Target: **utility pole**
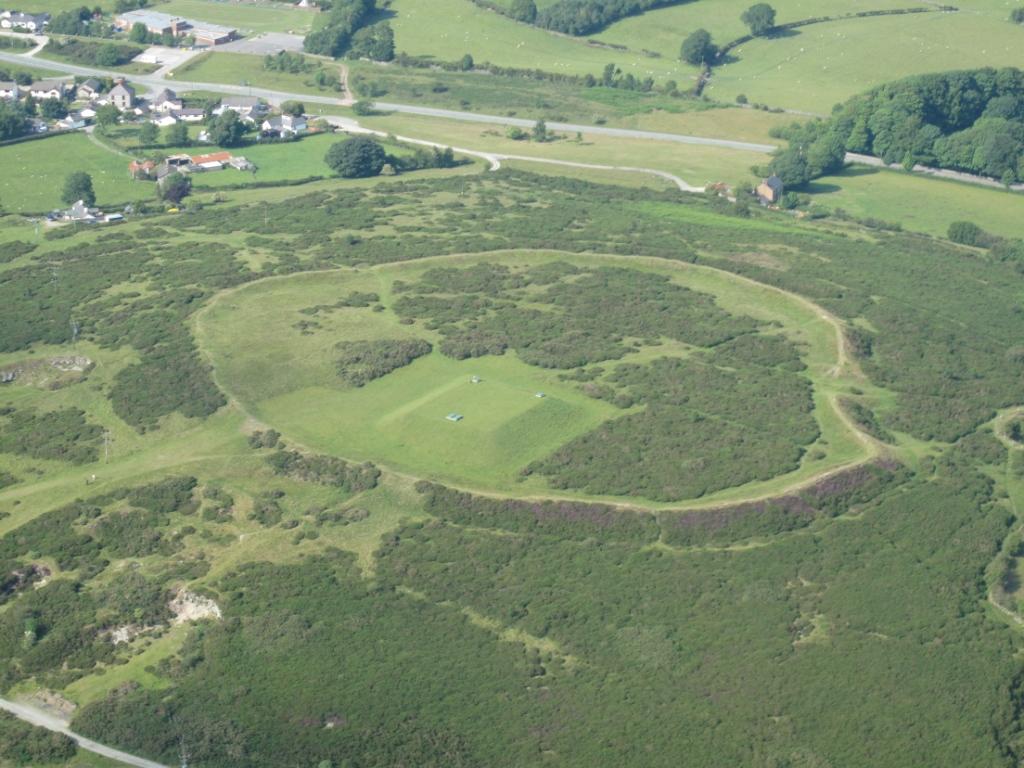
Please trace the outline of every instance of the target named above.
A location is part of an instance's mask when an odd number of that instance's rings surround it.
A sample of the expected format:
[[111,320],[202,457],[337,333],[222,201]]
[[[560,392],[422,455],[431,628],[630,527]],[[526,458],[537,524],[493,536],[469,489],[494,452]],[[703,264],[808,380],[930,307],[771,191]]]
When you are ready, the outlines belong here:
[[72,344],[76,344],[79,333],[80,328],[78,322],[73,319],[70,322],[72,333]]
[[110,451],[112,440],[112,436],[109,430],[105,430],[103,434],[104,448],[104,461],[105,463],[109,462]]

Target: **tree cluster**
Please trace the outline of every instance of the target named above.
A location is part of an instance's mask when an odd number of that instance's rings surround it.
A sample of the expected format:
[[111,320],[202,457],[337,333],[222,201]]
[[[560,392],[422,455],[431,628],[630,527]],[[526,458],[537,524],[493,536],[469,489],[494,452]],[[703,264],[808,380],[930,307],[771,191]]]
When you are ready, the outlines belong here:
[[[680,4],[689,0],[559,0],[553,4],[535,12],[533,23],[540,27],[575,36],[593,34],[620,19],[656,8]],[[516,4],[522,14],[529,16],[529,10],[525,4]]]
[[828,120],[793,126],[780,134],[789,141],[789,147],[777,153],[771,167],[790,187],[837,170],[846,151],[875,155],[888,163],[900,163],[909,168],[917,163],[994,177],[1008,184],[1024,178],[1024,72],[1015,68],[993,69],[989,68],[910,77],[882,86],[846,102]]
[[335,0],[326,14],[327,18],[324,24],[306,36],[304,42],[304,50],[309,53],[338,58],[347,52],[357,31],[365,26],[376,10],[376,0]]

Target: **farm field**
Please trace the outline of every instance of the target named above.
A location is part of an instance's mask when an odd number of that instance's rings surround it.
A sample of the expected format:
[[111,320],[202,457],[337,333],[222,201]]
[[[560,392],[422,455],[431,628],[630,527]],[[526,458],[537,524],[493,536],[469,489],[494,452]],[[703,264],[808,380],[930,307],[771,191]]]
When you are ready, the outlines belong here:
[[221,25],[235,27],[244,32],[287,32],[300,34],[311,29],[316,14],[313,10],[298,9],[289,4],[281,2],[254,2],[246,0],[172,0],[159,5],[161,12]]
[[[69,158],[74,158],[74,169],[88,172],[92,177],[98,204],[127,203],[140,194],[140,188],[149,189],[140,182],[131,181],[127,171],[127,159],[93,143],[82,132],[0,147],[0,162],[6,170],[0,177],[0,199],[5,209],[18,212],[40,213],[47,212],[61,205],[60,196],[64,179],[69,171]],[[33,184],[25,184],[26,178],[32,178]],[[143,196],[148,197],[152,194],[146,191]]]
[[546,31],[516,22],[493,12],[482,9],[465,0],[431,0],[430,4],[418,0],[395,0],[391,6],[396,49],[412,55],[434,57],[440,60],[456,61],[468,52],[479,62],[489,61],[503,66],[576,75],[600,75],[606,64],[614,62],[625,72],[642,79],[649,76],[658,80],[673,79],[682,84],[691,79],[694,70],[673,57],[650,58],[637,51],[623,52],[586,44],[586,40],[554,35]]
[[[199,55],[177,69],[169,79],[190,82],[202,82],[252,86],[255,91],[259,87],[293,93],[306,93],[320,95],[330,95],[338,92],[312,84],[313,73],[297,74],[264,69],[262,57],[248,54],[225,52],[212,52]],[[328,63],[327,68],[337,74],[336,68]]]
[[827,176],[812,183],[808,190],[815,202],[830,207],[840,207],[855,216],[875,218],[900,223],[905,229],[945,237],[950,222],[958,220],[974,221],[987,230],[1004,237],[1012,237],[1020,233],[1017,221],[1024,213],[1024,196],[1001,190],[918,176],[901,172],[869,168],[853,165],[837,176]]
[[[697,28],[704,28],[710,32],[715,43],[722,44],[747,34],[749,30],[740,19],[741,14],[751,5],[747,0],[698,0],[665,8],[661,8],[621,20],[593,36],[597,40],[610,44],[627,46],[632,49],[644,48],[658,53],[667,58],[678,58],[681,41]],[[899,0],[853,0],[847,3],[836,0],[782,0],[771,4],[777,12],[776,22],[782,24],[812,17],[907,7],[906,3]]]
[[957,68],[1020,66],[1020,29],[1007,20],[1007,6],[995,0],[979,0],[974,4],[965,4],[960,13],[935,13],[847,20],[804,27],[788,38],[750,41],[734,51],[737,61],[717,68],[707,90],[709,97],[730,102],[743,93],[752,101],[826,115],[835,104],[879,84],[909,75],[948,70],[952,61]]

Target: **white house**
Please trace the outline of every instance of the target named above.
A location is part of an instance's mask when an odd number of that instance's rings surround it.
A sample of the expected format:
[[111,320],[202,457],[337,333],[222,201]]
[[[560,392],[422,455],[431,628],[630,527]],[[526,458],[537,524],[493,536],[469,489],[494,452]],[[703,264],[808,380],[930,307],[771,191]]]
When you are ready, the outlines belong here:
[[154,115],[150,121],[160,127],[165,127],[176,124],[178,121],[173,115],[167,114],[163,114],[161,115]]
[[80,113],[69,113],[66,117],[57,122],[57,127],[64,130],[74,130],[84,128],[86,125],[86,121]]
[[29,88],[30,95],[37,100],[58,99],[62,99],[65,94],[68,83],[62,80],[40,80],[32,84]]
[[205,118],[205,111],[201,109],[190,108],[173,111],[171,114],[179,120],[183,122],[192,123],[202,122]]
[[164,113],[183,109],[183,101],[177,96],[175,92],[169,89],[164,89],[154,98],[151,104],[151,108],[155,111],[164,112]]
[[0,81],[0,99],[11,100],[17,99],[19,94],[19,87],[16,82],[6,81]]
[[299,135],[307,130],[307,123],[305,117],[294,117],[291,115],[279,115],[267,119],[261,125],[262,130],[268,132],[274,132],[283,137],[291,137]]
[[261,117],[266,114],[267,108],[257,97],[247,96],[225,96],[222,100],[220,105],[212,112],[218,116],[229,110],[235,111],[242,119],[254,120],[257,117]]
[[0,27],[7,29],[25,29],[31,32],[40,32],[48,24],[50,17],[49,13],[32,14],[17,12],[5,12],[4,16],[0,19]]

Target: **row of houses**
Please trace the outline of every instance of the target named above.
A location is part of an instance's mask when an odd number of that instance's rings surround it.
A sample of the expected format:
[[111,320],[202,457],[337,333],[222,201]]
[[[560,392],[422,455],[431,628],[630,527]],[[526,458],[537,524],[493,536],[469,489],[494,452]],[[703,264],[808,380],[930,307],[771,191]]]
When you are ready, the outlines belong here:
[[176,38],[192,37],[199,46],[214,46],[229,42],[237,38],[238,34],[235,28],[197,21],[150,10],[134,10],[118,14],[114,20],[114,25],[117,29],[128,32],[137,24],[141,24],[153,35],[170,35]]
[[24,30],[30,32],[41,32],[48,24],[51,17],[49,13],[26,13],[8,10],[4,10],[0,12],[0,28],[9,29]]
[[7,100],[16,100],[24,96],[30,96],[36,100],[63,99],[72,91],[74,85],[70,80],[49,79],[37,81],[27,86],[21,86],[12,81],[0,81],[0,99]]

